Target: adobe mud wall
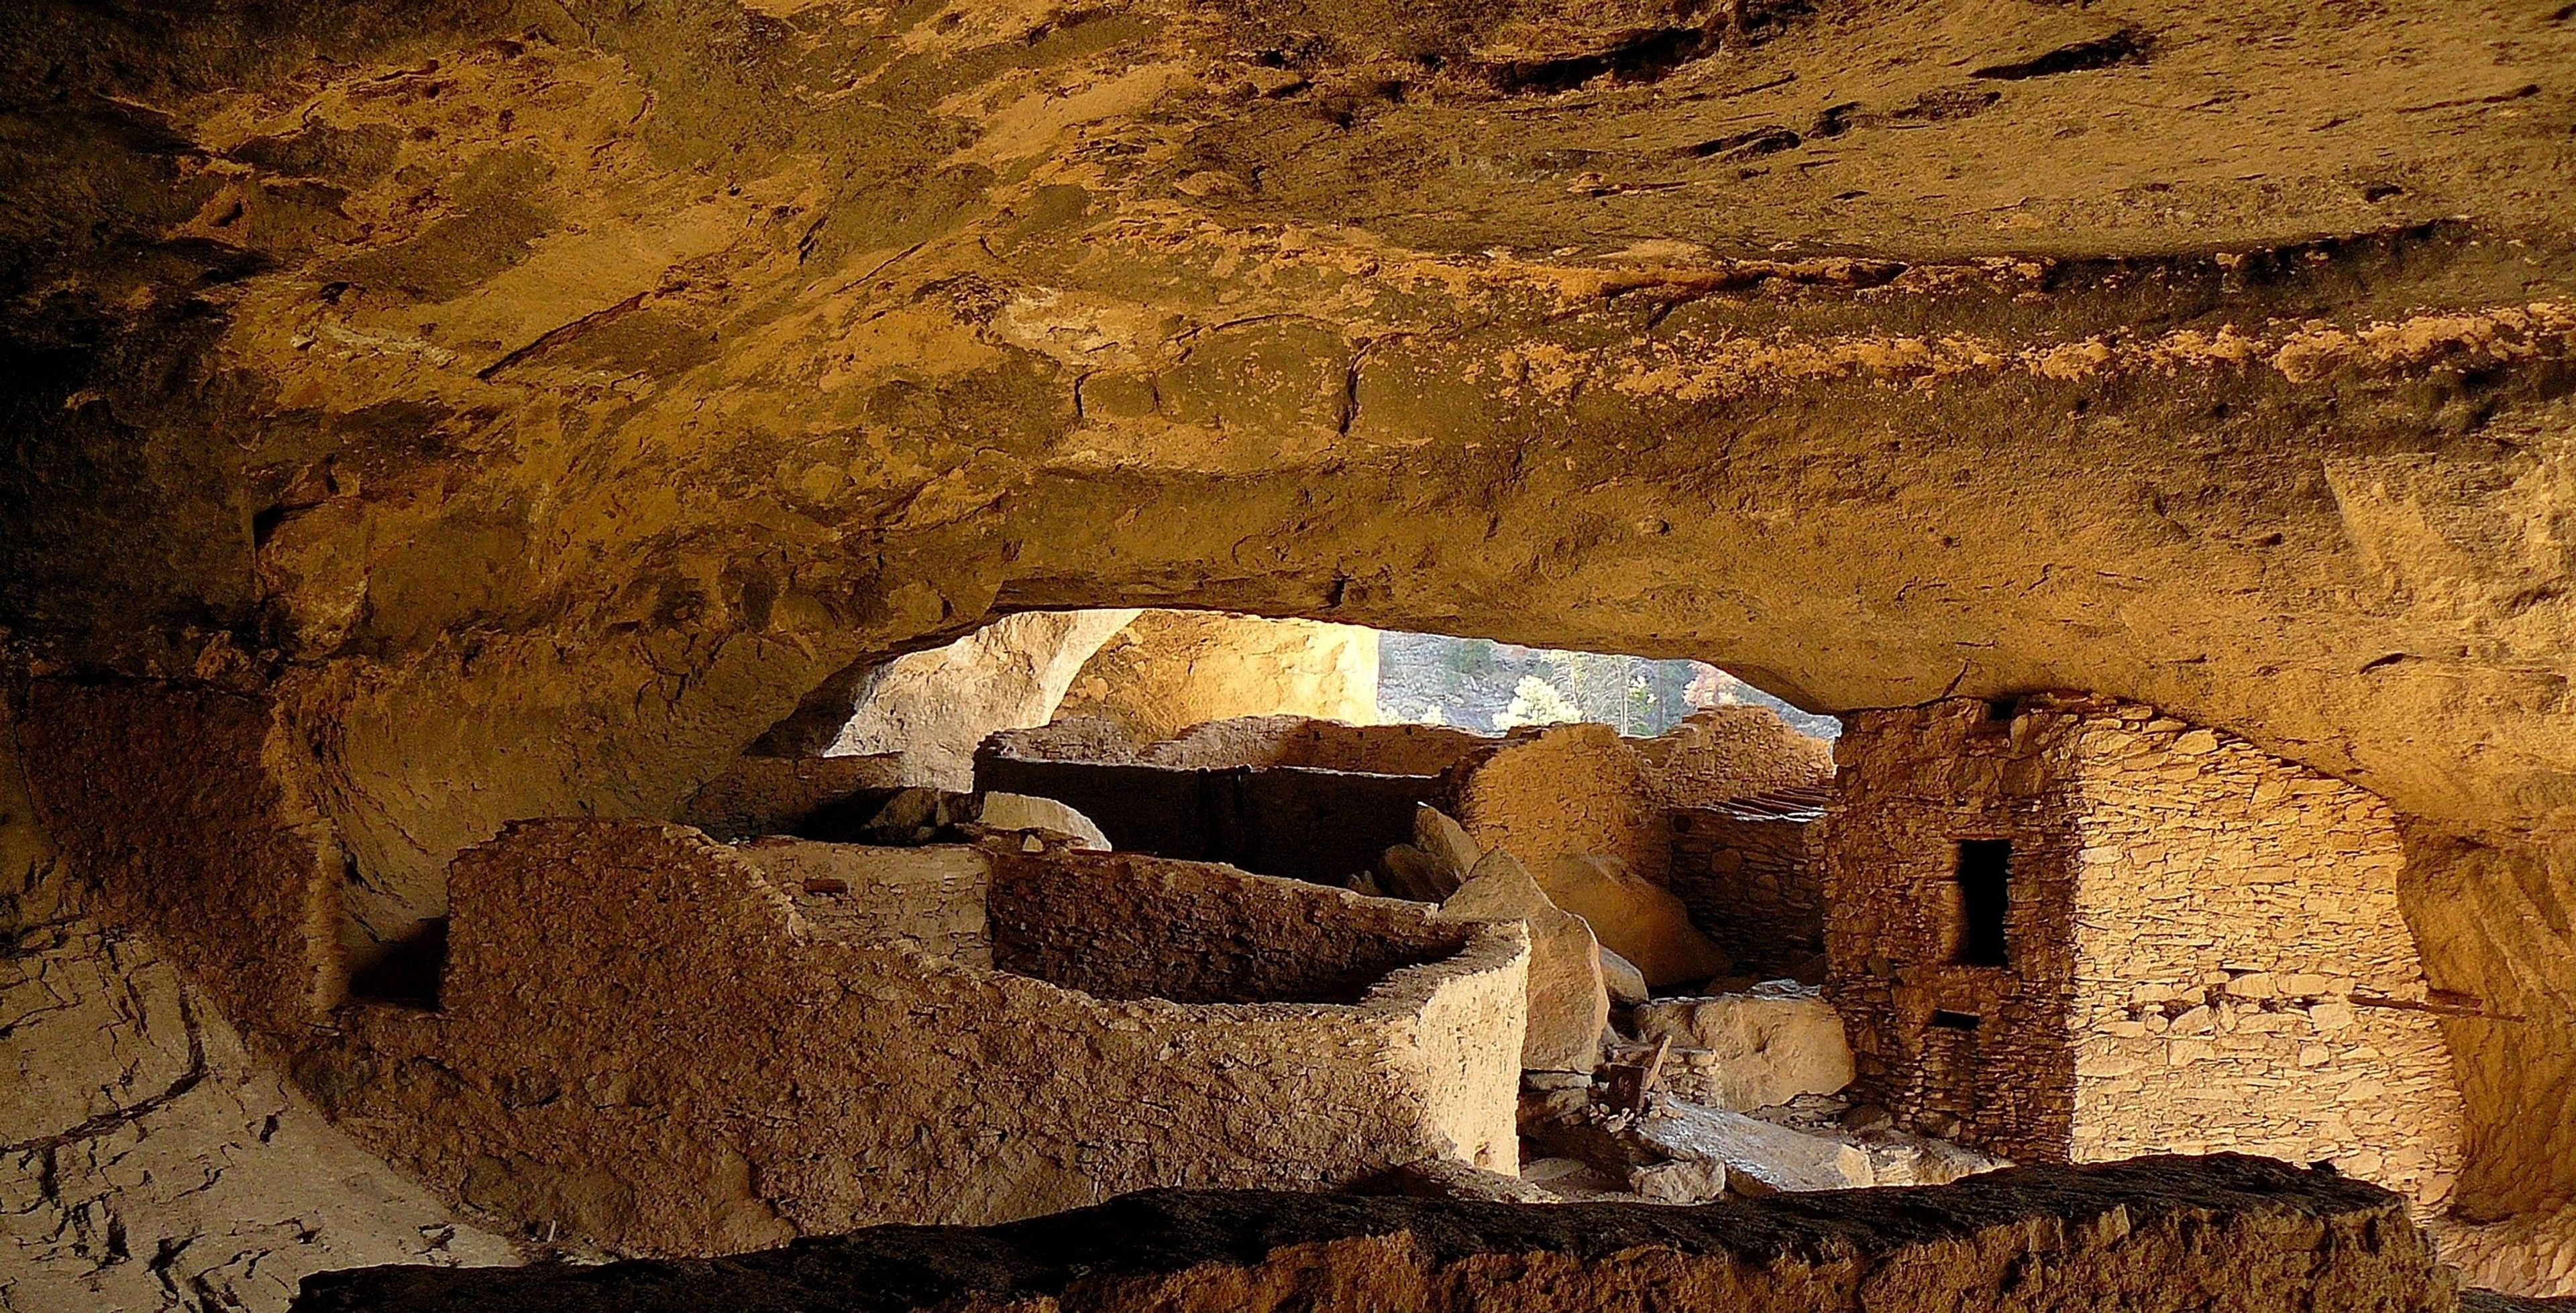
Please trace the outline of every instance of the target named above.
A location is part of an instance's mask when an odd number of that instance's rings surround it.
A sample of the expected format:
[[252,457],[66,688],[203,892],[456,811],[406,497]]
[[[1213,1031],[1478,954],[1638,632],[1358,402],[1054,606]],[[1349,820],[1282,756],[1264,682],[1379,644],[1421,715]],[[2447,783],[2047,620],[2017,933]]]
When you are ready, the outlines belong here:
[[1771,976],[1784,975],[1810,964],[1825,951],[1826,893],[1820,825],[1817,821],[1750,816],[1717,807],[1676,807],[1670,814],[1672,841],[1667,887],[1686,905],[1695,924],[1724,950],[1740,972]]
[[1414,808],[1444,798],[1442,782],[1431,776],[1369,774],[1298,767],[1173,768],[1164,765],[1034,760],[987,751],[978,760],[975,788],[1056,798],[1095,821],[1117,850],[1231,864],[1259,873],[1333,884],[1371,867],[1386,848],[1410,840]]
[[[456,864],[450,964],[438,1013],[372,1008],[349,1015],[347,1045],[309,1055],[310,1077],[336,1117],[437,1188],[492,1211],[633,1252],[721,1253],[883,1221],[978,1222],[1033,1215],[1156,1183],[1329,1187],[1418,1156],[1440,1154],[1512,1170],[1523,942],[1511,928],[1426,932],[1451,951],[1434,964],[1397,969],[1352,1005],[1290,1003],[1187,1005],[1150,998],[1111,1000],[917,951],[899,940],[870,945],[841,940],[743,855],[681,828],[648,822],[554,821],[519,824]],[[1391,914],[1336,891],[1289,886],[1314,917]],[[1199,877],[1260,901],[1259,879],[1201,866]],[[1011,905],[1014,927],[1035,916],[1025,901]]]
[[1399,1309],[1435,1313],[1597,1313],[1617,1309],[1723,1309],[1757,1313],[1915,1313],[2000,1307],[2042,1313],[2138,1311],[2454,1313],[2459,1300],[2393,1195],[2358,1182],[2248,1158],[2153,1159],[2101,1168],[2014,1168],[1943,1186],[1805,1194],[1684,1209],[1156,1191],[1070,1214],[980,1230],[878,1230],[731,1261],[460,1274],[401,1269],[338,1274],[313,1281],[295,1313],[618,1313],[639,1308],[782,1309],[848,1301],[885,1313],[969,1307],[982,1313],[1342,1313]]
[[[1826,833],[1832,994],[1852,1038],[1863,1091],[1913,1126],[1956,1129],[1963,1140],[2016,1157],[2092,1161],[2140,1153],[2232,1149],[2337,1165],[2436,1209],[2450,1198],[2461,1166],[2461,1101],[2412,939],[2397,904],[2400,844],[2387,806],[2366,793],[2137,705],[2070,698],[2026,698],[2007,723],[1969,699],[1853,717],[1837,751],[1840,773]],[[2010,842],[2003,963],[1965,961],[1974,897],[1960,885],[1961,840]]]
[[1593,854],[1617,858],[1630,873],[1661,884],[1670,863],[1670,828],[1650,774],[1637,752],[1608,725],[1577,723],[1522,730],[1462,757],[1445,775],[1457,819],[1482,848],[1506,848],[1534,872],[1562,856]]
[[1205,865],[1126,854],[993,852],[991,911],[996,966],[1107,999],[1159,998],[1181,1003],[1355,1003],[1393,972],[1449,958],[1465,945],[1459,928],[1427,921],[1417,907],[1382,899],[1345,900],[1333,892],[1286,880],[1212,879]]

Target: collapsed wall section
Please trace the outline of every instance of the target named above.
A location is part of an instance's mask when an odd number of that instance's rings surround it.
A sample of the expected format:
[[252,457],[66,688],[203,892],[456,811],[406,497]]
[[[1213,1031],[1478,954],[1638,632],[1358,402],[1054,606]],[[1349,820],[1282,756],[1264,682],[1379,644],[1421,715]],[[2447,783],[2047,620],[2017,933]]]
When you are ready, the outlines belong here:
[[[315,1059],[336,1112],[434,1184],[504,1215],[558,1226],[630,1252],[693,1253],[734,1250],[882,1221],[989,1222],[1071,1207],[1153,1184],[1328,1188],[1417,1157],[1443,1154],[1511,1171],[1519,1001],[1527,947],[1515,927],[1438,928],[1414,910],[1409,941],[1438,960],[1395,970],[1355,1001],[1186,1004],[1153,997],[1110,999],[890,941],[857,943],[798,906],[817,881],[781,890],[757,860],[676,825],[570,820],[522,823],[461,857],[451,873],[454,939],[441,1013],[372,1009],[351,1018],[351,1046]],[[1203,866],[1199,875],[1237,902],[1260,903],[1267,881]],[[1347,895],[1300,890],[1332,901],[1301,909],[1307,918],[1390,915]],[[995,921],[1000,958],[1024,924],[1056,915],[1028,899]],[[906,850],[922,861],[985,860],[970,849]]]
[[1628,872],[1659,883],[1666,877],[1670,859],[1670,827],[1649,770],[1632,746],[1607,725],[1577,723],[1520,731],[1462,758],[1447,774],[1456,817],[1481,847],[1507,849],[1532,871],[1543,870],[1558,857],[1596,855],[1617,858]]
[[[185,976],[207,990],[233,1022],[260,1038],[299,1034],[341,999],[349,956],[363,960],[382,947],[365,928],[366,886],[344,887],[344,860],[327,822],[311,804],[294,737],[265,700],[205,688],[129,683],[89,686],[44,679],[31,687],[17,731],[27,760],[43,764],[30,781],[36,815],[67,860],[76,898],[114,925],[150,935]],[[344,899],[357,910],[344,919]]]
[[[1457,816],[1484,846],[1508,848],[1537,871],[1562,855],[1616,856],[1632,874],[1667,884],[1686,899],[1701,895],[1702,928],[1719,935],[1723,917],[1747,918],[1735,932],[1737,939],[1760,940],[1774,933],[1774,922],[1821,890],[1819,879],[1799,872],[1797,846],[1782,836],[1713,821],[1693,834],[1680,822],[1760,796],[1815,795],[1805,806],[1819,806],[1834,769],[1830,745],[1795,730],[1762,706],[1727,706],[1699,710],[1659,738],[1625,739],[1603,724],[1569,724],[1523,729],[1467,753],[1447,771]],[[1720,855],[1738,838],[1747,844],[1740,864],[1774,879],[1772,891],[1740,893],[1729,887],[1737,860]],[[1819,936],[1794,918],[1785,927],[1809,943]],[[1756,958],[1783,956],[1767,941]]]

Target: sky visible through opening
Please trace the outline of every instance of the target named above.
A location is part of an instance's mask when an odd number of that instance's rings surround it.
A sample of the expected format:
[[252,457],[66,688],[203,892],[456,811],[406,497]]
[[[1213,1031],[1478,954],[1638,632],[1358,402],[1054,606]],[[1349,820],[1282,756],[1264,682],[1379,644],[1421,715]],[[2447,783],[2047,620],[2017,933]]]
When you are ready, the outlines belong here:
[[1381,633],[1378,702],[1381,715],[1391,721],[1447,724],[1479,732],[1499,732],[1521,725],[1582,720],[1607,724],[1630,736],[1658,735],[1695,710],[1718,705],[1749,704],[1769,707],[1796,729],[1829,740],[1840,733],[1836,718],[1805,712],[1707,663],[1524,647],[1482,639],[1386,631]]

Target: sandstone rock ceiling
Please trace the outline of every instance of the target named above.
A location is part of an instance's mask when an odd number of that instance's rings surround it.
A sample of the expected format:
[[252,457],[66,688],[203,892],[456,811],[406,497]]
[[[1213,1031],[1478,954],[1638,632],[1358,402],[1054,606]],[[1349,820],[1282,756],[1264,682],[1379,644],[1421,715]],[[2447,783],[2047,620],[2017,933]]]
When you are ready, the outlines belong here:
[[[21,673],[158,675],[272,688],[297,709],[362,881],[420,881],[512,815],[664,811],[839,671],[956,636],[1001,609],[1191,604],[1715,662],[1820,710],[2070,685],[2154,702],[2379,791],[2424,828],[2424,936],[2437,973],[2535,1016],[2576,1008],[2568,844],[2576,825],[2576,717],[2569,704],[2576,327],[2576,14],[2556,0],[2248,0],[2190,5],[2024,0],[1229,0],[603,3],[25,0],[0,17],[0,619]],[[2562,1035],[2496,1084],[2489,1106],[2563,1106],[2576,1070]],[[2501,1198],[2576,1186],[2567,1165],[2486,1182]]]

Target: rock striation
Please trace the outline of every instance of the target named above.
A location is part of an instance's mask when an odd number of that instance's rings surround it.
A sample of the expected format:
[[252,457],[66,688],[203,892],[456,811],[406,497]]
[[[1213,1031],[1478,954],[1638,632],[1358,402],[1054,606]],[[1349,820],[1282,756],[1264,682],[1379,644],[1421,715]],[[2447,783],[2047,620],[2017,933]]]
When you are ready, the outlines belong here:
[[521,1252],[488,1217],[468,1218],[368,1151],[248,1048],[212,1005],[145,941],[78,918],[21,930],[0,945],[0,1194],[0,1308],[27,1310],[280,1309],[309,1272],[372,1264],[490,1265],[520,1262]]
[[[857,675],[1027,610],[1170,605],[1720,662],[1802,705],[1838,713],[2073,686],[2159,707],[2385,800],[2405,844],[2398,896],[2432,988],[2481,998],[2488,1014],[2438,1019],[2469,1106],[2458,1199],[2476,1217],[2547,1224],[2576,1200],[2576,1118],[2576,1027],[2576,718],[2567,714],[2576,477],[2576,220],[2569,216],[2576,24],[2550,2],[2344,5],[1947,0],[1659,6],[1589,0],[862,5],[833,0],[163,3],[23,0],[0,19],[0,681],[264,700],[274,719],[164,746],[206,779],[291,757],[313,785],[295,802],[353,891],[358,950],[422,942],[454,858],[526,817],[662,818],[804,707],[848,708]],[[151,822],[190,814],[74,737],[30,749],[30,792],[53,809],[89,791]],[[169,874],[305,887],[275,856],[186,820],[213,860]],[[329,991],[333,963],[282,952],[261,997],[288,1007]],[[66,869],[122,860],[87,827],[53,836]],[[201,982],[246,1033],[267,1024],[210,976]],[[272,905],[255,910],[271,947],[303,921]]]
[[1218,1313],[1416,1309],[1431,1313],[1580,1313],[1621,1308],[1851,1311],[2011,1306],[2052,1313],[2119,1308],[2248,1312],[2286,1307],[2452,1313],[2459,1301],[2395,1196],[2360,1183],[2253,1159],[2155,1159],[2096,1169],[2014,1169],[1942,1187],[1817,1194],[1678,1209],[1158,1190],[1060,1216],[986,1229],[887,1228],[719,1262],[661,1262],[478,1273],[392,1268],[310,1280],[295,1313],[673,1313],[717,1307],[759,1313],[829,1306],[893,1313],[941,1308],[993,1313]]

